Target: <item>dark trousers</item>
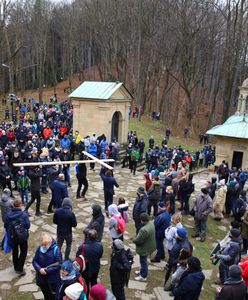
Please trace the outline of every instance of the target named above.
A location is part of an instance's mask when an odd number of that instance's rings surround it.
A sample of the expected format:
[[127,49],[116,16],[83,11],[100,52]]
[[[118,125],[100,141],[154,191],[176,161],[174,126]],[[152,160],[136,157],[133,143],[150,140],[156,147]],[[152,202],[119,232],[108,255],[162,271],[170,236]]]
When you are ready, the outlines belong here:
[[94,170],[95,166],[95,163],[90,163],[90,169],[93,170]]
[[167,268],[165,275],[165,277],[164,286],[165,286],[167,282],[170,277],[170,275],[174,273],[177,267],[178,266],[173,266],[169,265]]
[[207,220],[200,220],[196,218],[195,219],[196,235],[202,235],[203,238],[206,238],[206,232],[207,224]]
[[111,285],[112,291],[114,295],[116,298],[116,300],[123,300],[127,299],[125,298],[124,285],[124,284],[111,283]]
[[24,242],[20,242],[13,246],[12,247],[12,255],[13,263],[15,271],[19,271],[22,272],[23,270],[23,268],[27,254],[28,248],[28,242],[26,241],[22,241]]
[[189,204],[190,194],[182,194],[182,199],[183,205],[182,205],[183,207],[182,208],[187,212],[189,212]]
[[54,189],[50,186],[51,191],[52,193],[52,197],[48,206],[48,207],[47,211],[50,212],[52,212],[53,207],[55,207],[54,196]]
[[154,217],[155,217],[158,211],[158,205],[156,201],[156,203],[152,202],[149,202],[148,205],[148,209],[147,207],[149,217],[151,213],[151,209],[153,206],[153,213]]
[[70,252],[71,252],[72,238],[72,234],[70,234],[66,236],[59,236],[58,234],[57,239],[57,244],[60,249],[62,248],[64,241],[66,242],[65,259],[63,260],[69,260]]
[[105,191],[104,189],[105,208],[105,211],[108,211],[108,206],[112,204],[113,202],[113,193],[108,191]]
[[97,280],[99,271],[97,273],[93,273],[90,277],[91,278],[84,278],[87,286],[87,297],[89,294],[90,288],[95,285],[97,284]]
[[55,300],[56,298],[56,294],[58,290],[58,286],[57,283],[49,283],[51,284],[45,283],[47,284],[37,284],[40,288],[44,296],[44,300]]
[[42,192],[46,192],[47,190],[47,174],[43,174],[42,177],[41,182],[41,186]]
[[164,238],[156,238],[156,244],[157,252],[155,258],[159,260],[164,259],[165,257],[164,245],[163,244]]
[[134,176],[136,171],[137,166],[137,162],[135,161],[131,161],[130,164],[131,162],[130,166],[131,174],[133,171]]
[[128,157],[126,156],[123,160],[122,164],[122,168],[124,168],[126,166],[126,162],[128,162],[129,167],[130,165],[130,157]]
[[25,209],[27,212],[29,208],[35,201],[36,199],[36,213],[39,213],[40,211],[40,201],[41,203],[40,191],[31,191],[31,199],[28,203]]
[[222,261],[219,266],[219,274],[221,283],[224,284],[224,283],[227,279],[229,276],[229,268],[230,267],[226,266]]
[[77,196],[80,196],[80,192],[83,184],[84,186],[84,188],[82,192],[82,197],[84,197],[88,189],[88,181],[86,177],[82,178],[81,178],[77,176],[78,184],[77,192]]

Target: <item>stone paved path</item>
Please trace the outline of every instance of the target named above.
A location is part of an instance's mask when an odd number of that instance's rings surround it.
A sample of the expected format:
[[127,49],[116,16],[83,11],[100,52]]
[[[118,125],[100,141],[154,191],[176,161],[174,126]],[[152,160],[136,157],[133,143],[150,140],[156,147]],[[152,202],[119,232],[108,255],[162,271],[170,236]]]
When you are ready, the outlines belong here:
[[[21,278],[14,273],[10,255],[5,255],[1,251],[0,264],[0,298],[11,300],[12,299],[42,299],[42,295],[35,284],[34,276],[35,274],[31,264],[34,253],[39,243],[39,236],[42,231],[47,231],[56,239],[56,227],[52,222],[52,216],[44,213],[41,217],[34,217],[34,206],[30,211],[31,215],[30,219],[32,223],[30,231],[30,236],[29,249],[25,267],[27,275]],[[83,228],[87,225],[91,218],[91,205],[94,203],[99,203],[103,206],[103,202],[102,181],[98,174],[100,169],[96,169],[96,171],[88,171],[89,185],[89,189],[87,195],[87,201],[82,201],[82,199],[76,199],[76,194],[77,184],[73,170],[72,173],[72,186],[69,190],[69,194],[73,202],[73,208],[77,217],[78,223],[77,229],[73,230],[74,237],[71,258],[74,258],[77,247],[81,244]],[[129,288],[126,289],[127,293],[127,299],[162,299],[160,300],[172,299],[167,292],[164,292],[162,287],[163,281],[163,270],[165,262],[158,264],[149,264],[149,278],[148,283],[142,283],[134,281],[134,271],[132,272],[129,284]],[[117,167],[115,171],[115,176],[121,187],[116,190],[115,202],[118,196],[122,196],[128,199],[130,207],[130,216],[132,210],[137,188],[144,185],[143,173],[137,173],[137,176],[130,175],[129,170]],[[99,275],[99,279],[109,286],[109,274],[108,272],[111,247],[111,240],[108,233],[108,220],[106,220],[105,225],[103,242],[105,250],[103,258],[101,262],[102,267]],[[131,220],[127,228],[128,233],[125,236],[125,245],[135,251],[135,246],[130,239],[134,234],[134,227]],[[194,180],[196,187],[196,191],[200,190],[204,183],[211,175],[207,173],[202,173],[194,176]],[[42,209],[45,213],[51,195],[42,195]],[[133,267],[134,270],[138,270],[139,266],[139,257],[135,254],[135,261]],[[188,224],[193,220],[190,216],[185,225],[192,229],[192,225]],[[210,280],[211,274],[211,270],[205,270],[206,277]],[[226,224],[222,223],[219,227],[223,232]],[[2,237],[2,223],[0,233]]]

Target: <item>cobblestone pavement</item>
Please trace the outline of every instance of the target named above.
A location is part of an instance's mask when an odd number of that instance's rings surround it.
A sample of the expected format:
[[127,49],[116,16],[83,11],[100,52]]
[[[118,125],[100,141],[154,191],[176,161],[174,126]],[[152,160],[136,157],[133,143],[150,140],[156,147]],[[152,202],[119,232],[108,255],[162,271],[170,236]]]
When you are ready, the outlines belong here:
[[[45,214],[51,194],[46,195],[42,194],[42,209],[43,215],[40,217],[33,216],[35,207],[30,208],[30,220],[32,224],[30,230],[29,249],[25,267],[26,275],[20,278],[13,270],[11,258],[11,255],[5,255],[1,251],[0,262],[0,299],[43,299],[42,295],[35,283],[34,272],[31,262],[35,251],[39,243],[39,236],[42,231],[47,231],[56,239],[56,227],[52,222],[52,215]],[[77,228],[73,231],[73,245],[71,254],[71,258],[74,258],[77,247],[81,244],[83,235],[83,229],[89,222],[91,218],[91,206],[94,202],[103,205],[103,200],[102,181],[99,175],[99,167],[94,171],[88,170],[89,188],[86,201],[76,198],[77,181],[73,170],[71,176],[72,186],[68,191],[73,203],[73,208],[77,218],[78,224]],[[167,292],[164,292],[162,287],[163,281],[163,270],[165,262],[158,264],[149,264],[149,272],[148,283],[142,283],[134,281],[134,271],[132,271],[129,286],[126,290],[127,298],[132,299],[140,298],[145,300],[152,299],[172,299]],[[116,178],[120,185],[120,189],[116,189],[115,202],[118,196],[122,196],[128,199],[130,210],[129,208],[130,216],[132,210],[137,188],[145,183],[142,172],[137,172],[136,176],[130,175],[129,169],[124,169],[117,167],[114,172]],[[105,225],[103,242],[105,251],[101,263],[102,266],[99,275],[99,279],[109,287],[109,274],[108,274],[111,246],[111,240],[108,233],[108,221],[106,218]],[[130,237],[134,235],[134,226],[132,221],[129,222],[125,236],[125,245],[135,251],[135,245],[130,241]],[[210,177],[210,173],[203,173],[195,175],[194,180],[196,187],[196,191],[199,191],[206,179]],[[135,261],[132,269],[137,270],[139,266],[139,260],[137,255],[135,255]],[[186,227],[192,228],[192,218],[189,217],[187,222]],[[206,277],[210,279],[212,270],[204,270]],[[226,224],[222,224],[220,229],[223,230]],[[3,232],[1,225],[1,237]],[[18,196],[17,191],[14,195]]]

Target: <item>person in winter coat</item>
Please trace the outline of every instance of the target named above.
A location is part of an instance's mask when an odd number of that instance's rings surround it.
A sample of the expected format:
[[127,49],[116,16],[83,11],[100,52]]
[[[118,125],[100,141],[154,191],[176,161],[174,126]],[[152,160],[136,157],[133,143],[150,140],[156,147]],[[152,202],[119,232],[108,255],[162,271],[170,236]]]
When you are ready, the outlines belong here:
[[243,241],[243,247],[242,252],[245,254],[247,254],[248,246],[248,204],[246,207],[246,210],[242,218],[241,229],[241,234]]
[[54,201],[56,208],[60,208],[62,204],[63,199],[69,196],[68,195],[67,187],[64,180],[64,174],[60,173],[58,179],[54,181],[53,185],[54,191]]
[[140,257],[140,271],[136,272],[137,276],[134,280],[141,281],[147,281],[148,271],[147,259],[148,255],[150,255],[154,252],[156,248],[155,231],[155,227],[153,223],[154,222],[149,222],[149,217],[147,213],[142,213],[140,216],[141,223],[141,227],[136,236],[133,240],[133,242],[136,246],[136,251],[137,253]]
[[186,300],[198,300],[200,296],[201,291],[205,277],[201,269],[201,265],[200,260],[196,257],[192,256],[188,258],[188,270],[183,273],[179,283],[178,286],[172,289],[172,293],[175,297],[175,299]]
[[202,188],[200,193],[197,197],[193,205],[194,213],[195,211],[195,215],[194,217],[196,230],[194,235],[191,236],[194,238],[199,237],[201,234],[201,237],[200,241],[203,242],[206,240],[206,232],[208,215],[212,212],[213,207],[212,200],[210,197],[206,188]]
[[140,215],[147,212],[148,203],[147,196],[143,187],[139,187],[137,191],[137,196],[134,204],[133,211],[133,219],[135,223],[136,231],[137,234],[140,229],[142,224],[141,225]]
[[181,223],[182,219],[182,216],[180,212],[179,213],[175,213],[172,217],[172,221],[170,226],[165,230],[165,248],[170,252],[176,242],[177,233],[177,229],[183,227]]
[[57,226],[57,244],[60,249],[62,248],[64,240],[65,242],[66,240],[65,260],[69,260],[69,259],[71,248],[73,238],[72,237],[72,228],[77,226],[77,222],[75,214],[72,211],[72,204],[70,199],[65,197],[62,203],[62,208],[58,208],[55,212],[53,218],[53,223],[58,225]]
[[172,215],[175,213],[175,196],[173,191],[173,187],[171,186],[167,186],[166,189],[165,199],[163,200],[162,198],[162,201],[165,201],[166,207],[167,212],[169,212],[171,216]]
[[62,255],[60,250],[56,243],[49,234],[43,233],[41,237],[41,244],[37,249],[34,257],[32,263],[34,268],[36,272],[36,283],[40,288],[44,296],[44,300],[55,300],[58,292],[59,287],[60,283],[60,267],[62,263]]
[[135,175],[137,166],[137,164],[139,161],[140,157],[140,153],[137,145],[136,147],[132,149],[130,156],[130,162],[129,166],[131,173],[131,174]]
[[165,268],[166,271],[165,276],[164,286],[164,290],[168,291],[172,289],[170,284],[167,288],[166,284],[169,278],[170,278],[170,274],[175,271],[181,255],[183,255],[184,259],[190,257],[193,251],[193,248],[187,237],[187,233],[188,233],[186,229],[182,227],[177,229],[177,234],[176,241],[171,250],[169,253],[169,258],[167,262],[167,264]]
[[144,176],[146,181],[145,186],[145,191],[148,192],[148,191],[152,185],[152,182],[150,178],[150,173],[145,173]]
[[[63,173],[65,177],[65,181],[68,185],[69,187],[71,186],[70,175],[70,165],[66,164],[63,164],[62,173]],[[59,157],[61,161],[70,161],[70,155],[71,157],[69,150],[69,148],[64,148],[62,152]],[[69,138],[68,140],[70,141]]]
[[30,185],[31,199],[27,204],[25,210],[27,213],[29,208],[36,200],[36,211],[35,215],[38,216],[42,215],[41,214],[40,209],[40,204],[41,200],[40,191],[41,186],[40,183],[40,179],[42,176],[42,170],[38,167],[31,167],[29,171],[29,175],[31,183]]
[[110,276],[111,286],[114,296],[119,300],[125,300],[125,293],[124,288],[128,281],[131,268],[132,264],[132,260],[130,261],[126,254],[126,252],[124,248],[124,245],[122,241],[118,239],[116,239],[113,243],[113,249],[111,257],[110,272]]
[[116,204],[112,204],[108,207],[108,211],[110,218],[109,223],[109,227],[110,235],[113,240],[118,239],[123,240],[123,233],[118,232],[118,219],[121,218],[122,218],[120,213]]
[[158,211],[158,203],[160,199],[160,185],[161,187],[160,181],[156,180],[153,180],[152,185],[148,191],[147,193],[148,199],[148,214],[150,217],[151,211],[152,206],[153,208],[153,213],[154,217],[155,217]]
[[52,196],[50,202],[48,206],[47,213],[53,213],[53,207],[55,207],[55,199],[54,186],[54,182],[57,178],[58,176],[61,172],[61,166],[52,165],[47,169],[48,175],[48,184],[51,190],[52,194]]
[[[95,157],[97,156],[97,148],[96,144],[92,141],[88,147],[87,150],[88,153]],[[93,170],[94,170],[95,166],[95,163],[90,163],[90,169]]]
[[82,275],[86,282],[89,292],[89,288],[93,286],[98,283],[97,282],[98,275],[100,268],[100,260],[103,254],[103,247],[101,243],[97,241],[97,234],[96,230],[92,229],[88,231],[88,240],[83,243],[78,249],[76,256],[83,255],[86,261],[86,267],[82,274]]
[[[4,224],[8,214],[11,210],[13,207],[13,201],[10,197],[11,193],[9,189],[5,188],[3,192],[2,196],[0,200],[1,216],[3,223]],[[1,242],[1,246],[0,246],[3,251],[4,245],[4,236]]]
[[89,300],[116,300],[116,298],[109,290],[105,288],[105,286],[99,283],[95,285],[91,288],[89,295]]
[[[80,284],[80,296],[83,291],[84,295],[87,293],[87,286],[80,274],[77,271],[74,266],[72,262],[68,260],[65,261],[64,261],[61,267],[60,273],[60,277],[61,281],[58,293],[58,296],[56,300],[65,300],[62,298],[66,295],[65,290],[67,291],[67,296],[69,297],[67,287],[76,283]],[[75,293],[73,295],[71,292],[71,296],[75,296]],[[74,292],[77,292],[75,290],[74,288]],[[72,299],[73,299],[73,297],[69,298]],[[75,299],[79,299],[81,298],[77,298]]]
[[61,146],[62,150],[66,149],[70,149],[71,142],[69,138],[68,139],[68,135],[66,135],[62,138],[64,139],[61,139]]
[[193,174],[191,174],[187,173],[184,180],[181,180],[179,183],[179,192],[181,196],[182,204],[182,214],[184,215],[188,215],[190,210],[189,204],[189,200],[191,195],[194,191],[194,185],[192,181],[193,177]]
[[93,204],[92,207],[92,218],[90,222],[83,232],[85,235],[85,240],[88,240],[88,234],[89,230],[93,229],[96,230],[97,234],[97,241],[100,242],[102,241],[104,227],[105,219],[104,215],[102,214],[102,210],[100,205],[98,204]]
[[240,235],[240,230],[233,227],[230,231],[230,237],[231,239],[224,249],[221,250],[220,254],[215,254],[211,256],[212,260],[216,259],[220,259],[221,261],[219,268],[220,281],[215,283],[221,284],[225,284],[224,283],[227,279],[229,275],[229,267],[234,264],[238,264],[238,263],[240,259],[240,254],[242,242],[242,239]]
[[234,215],[235,220],[238,220],[236,221],[241,222],[242,217],[243,217],[246,210],[247,205],[248,203],[246,195],[246,191],[244,190],[242,190],[238,198],[234,203],[233,215]]
[[114,187],[114,186],[118,188],[119,186],[119,185],[116,180],[112,175],[112,174],[111,170],[106,170],[103,168],[101,168],[100,175],[103,181],[104,198],[105,202],[105,210],[107,217],[108,215],[108,207],[113,203]]
[[[21,208],[21,200],[18,199],[13,202],[13,207],[6,217],[4,225],[7,233],[9,243],[12,249],[12,256],[14,268],[15,272],[20,275],[23,276],[26,274],[23,268],[27,254],[28,248],[28,231],[30,227],[30,222],[28,216]],[[17,232],[13,233],[16,223],[19,227],[18,223],[22,224],[22,228],[25,230],[25,234],[20,237],[16,236]]]
[[62,299],[64,300],[87,300],[86,294],[84,290],[84,288],[82,284],[78,282],[76,282],[66,287],[66,288],[64,292],[65,294],[65,298]]
[[18,189],[20,192],[21,197],[23,205],[24,203],[24,199],[25,197],[26,206],[28,202],[28,190],[30,185],[30,181],[28,176],[25,173],[25,171],[23,167],[20,169],[19,176],[17,183]]
[[246,298],[247,293],[247,288],[242,278],[242,270],[239,266],[235,265],[233,265],[229,267],[229,276],[225,282],[224,281],[224,285],[222,288],[218,288],[216,289],[217,293],[215,300],[237,300],[235,299],[245,300]]
[[50,128],[48,124],[45,129],[43,131],[43,136],[45,140],[47,140],[52,136],[52,132],[53,132],[51,128]]
[[215,193],[215,198],[213,204],[214,219],[216,220],[220,220],[223,219],[223,213],[225,205],[226,198],[227,188],[225,184],[225,179],[221,179],[218,184],[218,188]]
[[[85,195],[88,189],[87,171],[87,169],[86,164],[82,163],[81,163],[79,164],[78,164],[76,168],[77,168],[76,176],[78,181],[78,185],[76,198],[79,199],[80,197],[80,192],[81,194],[81,197],[85,199]],[[80,154],[79,159],[82,160],[84,159],[84,155]],[[82,185],[84,186],[82,193],[81,192]]]
[[0,182],[2,186],[3,189],[7,187],[11,192],[11,197],[13,197],[12,191],[11,180],[11,171],[5,160],[4,159],[1,161],[0,170]]
[[128,211],[129,207],[128,203],[123,197],[119,197],[118,202],[118,206],[117,204],[118,210],[120,213],[126,224],[127,222],[128,224],[129,219],[129,215]]
[[154,220],[155,230],[155,235],[157,252],[155,257],[150,261],[153,262],[160,262],[160,260],[165,258],[164,244],[163,244],[165,236],[165,231],[170,225],[170,219],[171,219],[170,215],[166,210],[165,204],[164,202],[160,202],[159,204],[158,213],[155,218]]
[[245,257],[239,264],[239,265],[242,270],[242,277],[244,281],[246,286],[248,286],[248,257]]

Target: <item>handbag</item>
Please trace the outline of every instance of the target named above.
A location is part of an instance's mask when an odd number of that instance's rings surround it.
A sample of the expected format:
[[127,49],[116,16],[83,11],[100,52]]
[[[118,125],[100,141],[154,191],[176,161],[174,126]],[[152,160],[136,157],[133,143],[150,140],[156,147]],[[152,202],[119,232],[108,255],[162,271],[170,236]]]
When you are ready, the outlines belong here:
[[12,249],[8,241],[8,238],[7,231],[4,236],[4,246],[3,244],[4,252],[5,254],[9,253],[13,250]]

